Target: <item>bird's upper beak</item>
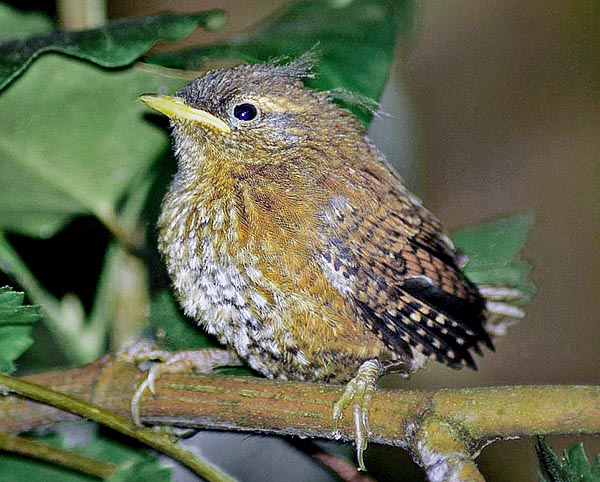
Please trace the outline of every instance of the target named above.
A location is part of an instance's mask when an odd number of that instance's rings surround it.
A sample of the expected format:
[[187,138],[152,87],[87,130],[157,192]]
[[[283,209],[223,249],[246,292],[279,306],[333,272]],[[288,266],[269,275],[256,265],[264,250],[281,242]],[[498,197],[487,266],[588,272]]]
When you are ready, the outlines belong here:
[[152,108],[164,114],[170,118],[174,118],[197,122],[210,126],[223,133],[230,133],[230,127],[222,120],[207,112],[190,106],[185,103],[184,99],[178,97],[154,94],[144,94],[138,98]]

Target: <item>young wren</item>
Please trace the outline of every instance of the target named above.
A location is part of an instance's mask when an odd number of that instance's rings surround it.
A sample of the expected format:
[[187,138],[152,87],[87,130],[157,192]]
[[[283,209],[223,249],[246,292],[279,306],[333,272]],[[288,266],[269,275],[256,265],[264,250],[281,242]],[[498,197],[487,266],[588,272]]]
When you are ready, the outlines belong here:
[[143,95],[141,100],[170,118],[178,170],[165,197],[158,223],[159,247],[184,312],[265,377],[328,383],[349,383],[341,400],[334,406],[334,426],[348,402],[353,404],[359,465],[364,468],[362,453],[366,447],[368,403],[380,375],[392,370],[408,375],[429,357],[455,368],[475,366],[471,352],[481,353],[480,345],[494,348],[485,327],[488,312],[484,298],[460,270],[464,263],[438,221],[405,186],[368,138],[362,125],[351,113],[335,104],[328,93],[306,89],[301,79],[310,74],[311,60],[305,56],[284,66],[268,63],[208,72],[173,96]]

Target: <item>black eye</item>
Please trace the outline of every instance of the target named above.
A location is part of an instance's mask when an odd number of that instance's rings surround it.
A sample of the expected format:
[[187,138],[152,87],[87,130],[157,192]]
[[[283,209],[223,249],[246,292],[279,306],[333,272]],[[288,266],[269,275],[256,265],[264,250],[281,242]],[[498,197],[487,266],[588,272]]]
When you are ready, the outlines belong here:
[[248,121],[252,120],[256,117],[258,113],[257,108],[253,104],[247,103],[242,103],[234,107],[233,113],[236,118],[243,121]]

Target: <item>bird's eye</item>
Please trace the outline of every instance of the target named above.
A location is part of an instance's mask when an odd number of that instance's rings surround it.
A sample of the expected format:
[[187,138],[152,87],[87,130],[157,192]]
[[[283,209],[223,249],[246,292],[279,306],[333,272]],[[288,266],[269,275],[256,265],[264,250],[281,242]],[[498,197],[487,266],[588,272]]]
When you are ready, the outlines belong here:
[[234,116],[238,119],[244,121],[250,121],[256,118],[258,111],[254,105],[250,103],[243,103],[235,106],[233,112]]

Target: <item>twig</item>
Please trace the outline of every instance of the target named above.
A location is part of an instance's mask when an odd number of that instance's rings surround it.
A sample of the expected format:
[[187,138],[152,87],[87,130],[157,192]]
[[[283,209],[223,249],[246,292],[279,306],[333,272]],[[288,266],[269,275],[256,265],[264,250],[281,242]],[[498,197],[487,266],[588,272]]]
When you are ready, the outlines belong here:
[[107,0],[58,0],[57,5],[59,20],[61,28],[70,30],[83,29],[95,27],[102,25],[106,23],[107,13]]
[[339,479],[344,482],[377,482],[367,473],[358,471],[356,464],[349,461],[343,458],[321,450],[317,445],[310,440],[306,439],[299,439],[294,441],[292,445],[313,458],[329,470],[336,474]]
[[0,433],[0,450],[9,452],[42,460],[74,470],[85,474],[94,476],[102,479],[106,479],[113,475],[117,470],[117,466],[111,463],[102,461],[85,455],[60,448],[54,447],[47,444],[23,437],[8,435]]

